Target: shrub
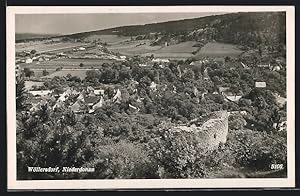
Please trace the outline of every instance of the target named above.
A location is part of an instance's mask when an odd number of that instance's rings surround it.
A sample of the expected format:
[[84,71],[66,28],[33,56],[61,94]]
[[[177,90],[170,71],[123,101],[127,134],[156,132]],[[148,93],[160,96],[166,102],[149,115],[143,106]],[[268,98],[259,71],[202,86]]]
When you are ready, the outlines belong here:
[[241,114],[231,114],[233,115],[229,115],[228,122],[229,129],[233,130],[237,130],[245,128],[244,127],[247,123],[246,121]]
[[286,137],[277,133],[273,133],[261,132],[257,131],[243,130],[244,131],[239,131],[229,132],[227,144],[230,149],[232,149],[232,152],[235,158],[235,167],[244,167],[253,171],[260,170],[265,170],[270,171],[270,164],[283,164],[286,169],[287,159]]
[[96,158],[92,161],[86,164],[86,167],[94,167],[96,171],[85,177],[92,178],[118,179],[141,178],[157,178],[156,171],[151,162],[146,151],[142,149],[141,145],[137,145],[124,141],[119,142],[108,145],[100,146],[97,150],[97,154]]

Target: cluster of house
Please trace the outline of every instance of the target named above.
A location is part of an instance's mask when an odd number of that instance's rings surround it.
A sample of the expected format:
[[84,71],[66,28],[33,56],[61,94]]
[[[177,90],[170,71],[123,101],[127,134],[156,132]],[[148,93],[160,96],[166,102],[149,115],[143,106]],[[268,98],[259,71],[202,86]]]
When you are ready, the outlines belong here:
[[16,57],[16,62],[17,64],[22,63],[27,63],[25,64],[33,63],[35,61],[37,62],[48,61],[56,58],[65,57],[67,56],[63,53],[56,54],[48,53],[42,53],[44,54],[39,54],[34,56],[34,55],[31,54],[31,55],[24,57]]
[[266,68],[273,71],[279,71],[283,68],[281,66],[276,64],[277,65],[271,65],[270,63],[268,64],[258,64],[257,67],[262,68]]
[[[70,99],[71,103],[68,107],[75,113],[94,113],[95,110],[102,107],[105,103],[104,96],[104,89],[95,89],[90,86],[80,91],[73,88],[67,88],[63,93],[58,95],[54,94],[52,90],[30,91],[33,96],[41,97],[39,101],[31,107],[30,112],[34,112],[40,110],[41,106],[44,105],[47,100],[51,100],[56,102],[52,108],[54,110],[61,107],[66,106],[66,101]],[[114,90],[115,94],[109,101],[116,103],[120,103],[122,99],[122,95],[120,89]]]
[[165,68],[163,67],[167,66],[165,65],[171,61],[169,59],[159,58],[154,58],[149,62],[139,63],[138,65],[141,67],[153,66],[155,64],[153,63],[158,63],[160,68]]
[[[72,111],[77,114],[87,113],[92,114],[99,108],[103,107],[106,103],[111,102],[109,103],[117,104],[121,103],[122,99],[122,94],[120,89],[114,89],[114,93],[113,97],[109,99],[108,97],[104,95],[104,89],[95,89],[89,86],[85,89],[78,91],[73,88],[69,88],[60,95],[53,95],[53,92],[49,90],[39,91],[33,92],[35,91],[29,91],[33,95],[39,97],[38,99],[33,99],[32,106],[29,111],[32,112],[36,112],[40,110],[42,105],[46,105],[49,100],[56,102],[52,107],[53,110],[66,106]],[[135,106],[131,104],[128,104],[128,108],[132,111],[137,112],[140,110],[138,106]],[[144,98],[137,98],[137,103],[141,103]]]

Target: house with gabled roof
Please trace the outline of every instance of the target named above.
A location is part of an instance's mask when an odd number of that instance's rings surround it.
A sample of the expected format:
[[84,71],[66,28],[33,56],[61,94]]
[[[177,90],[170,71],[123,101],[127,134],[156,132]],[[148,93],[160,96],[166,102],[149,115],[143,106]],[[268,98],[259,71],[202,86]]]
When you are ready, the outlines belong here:
[[121,92],[118,88],[117,91],[113,98],[112,99],[113,102],[116,103],[121,103],[122,98],[121,97]]
[[99,108],[103,107],[104,103],[105,103],[104,100],[103,96],[101,96],[100,100],[94,105],[92,107],[93,110],[95,110]]
[[70,109],[75,113],[82,113],[84,111],[84,107],[81,102],[77,100],[71,107],[70,105]]

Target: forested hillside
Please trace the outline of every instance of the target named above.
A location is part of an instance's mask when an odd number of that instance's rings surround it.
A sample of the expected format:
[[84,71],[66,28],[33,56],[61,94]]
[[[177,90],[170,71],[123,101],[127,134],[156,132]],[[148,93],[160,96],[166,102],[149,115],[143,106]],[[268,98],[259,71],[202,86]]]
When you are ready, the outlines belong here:
[[[246,44],[255,47],[255,44],[264,43],[267,45],[273,42],[278,42],[281,44],[285,43],[285,12],[265,12],[261,13],[257,12],[252,13],[234,13],[222,15],[217,15],[198,18],[160,23],[142,25],[126,26],[103,30],[79,33],[69,35],[70,38],[81,38],[96,34],[116,34],[126,36],[132,36],[143,35],[156,32],[157,33],[176,35],[186,35],[193,31],[206,28],[211,28],[215,29],[215,33],[213,33],[213,38],[219,41],[238,44]],[[197,38],[197,34],[195,33],[195,39]]]

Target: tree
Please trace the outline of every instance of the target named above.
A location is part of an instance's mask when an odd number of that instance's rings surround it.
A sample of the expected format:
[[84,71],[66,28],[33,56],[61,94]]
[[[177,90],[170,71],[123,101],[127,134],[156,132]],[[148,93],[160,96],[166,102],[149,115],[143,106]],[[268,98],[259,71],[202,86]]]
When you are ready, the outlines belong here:
[[95,79],[97,79],[97,81],[101,78],[101,73],[98,69],[96,70],[90,70],[86,71],[86,78],[84,78],[88,81],[96,81]]
[[209,168],[205,163],[206,156],[201,147],[198,145],[197,136],[192,134],[180,133],[170,130],[173,129],[167,126],[160,130],[159,130],[156,137],[152,139],[149,143],[149,150],[151,156],[159,167],[158,169],[160,178],[186,178],[205,177],[207,173],[207,168]]
[[25,77],[30,77],[35,75],[34,72],[35,71],[33,71],[28,68],[24,68],[24,71]]
[[26,98],[26,94],[25,83],[23,79],[18,77],[16,83],[16,106],[17,110],[21,110],[24,109],[24,102]]
[[82,63],[80,63],[79,66],[82,67],[85,65]]
[[151,161],[147,153],[140,145],[136,145],[129,142],[122,141],[109,145],[99,146],[97,149],[97,156],[93,162],[85,164],[88,166],[96,168],[96,172],[92,173],[87,177],[91,178],[117,179],[148,178],[158,178],[156,172],[156,168]]
[[43,76],[45,76],[49,75],[49,72],[47,70],[43,70]]
[[29,52],[32,54],[36,54],[37,51],[34,49]]
[[225,57],[225,62],[230,62],[231,58],[228,56]]
[[228,124],[229,129],[234,130],[239,130],[243,129],[246,124],[246,122],[244,118],[239,114],[234,114],[236,115],[229,115]]

